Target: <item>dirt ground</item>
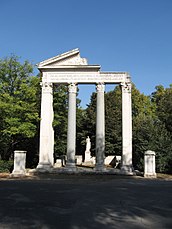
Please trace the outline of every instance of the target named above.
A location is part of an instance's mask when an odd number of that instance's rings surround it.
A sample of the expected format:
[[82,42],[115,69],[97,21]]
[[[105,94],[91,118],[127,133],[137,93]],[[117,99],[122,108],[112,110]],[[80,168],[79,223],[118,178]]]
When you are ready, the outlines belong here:
[[[41,178],[43,179],[51,177],[53,178],[54,176],[54,178],[59,177],[59,174],[43,174],[38,176],[36,175],[32,175],[24,177],[18,178],[15,179],[39,179],[37,178],[41,179]],[[172,180],[172,174],[169,174],[157,173],[157,179],[159,179]],[[0,173],[0,179],[14,179],[16,178],[12,178],[10,177],[10,173]],[[136,176],[139,178],[144,178],[141,176]],[[111,176],[120,177],[117,175],[113,175]],[[61,175],[60,175],[61,177],[63,176]],[[67,174],[66,176],[68,176]],[[97,176],[96,174],[95,176]]]

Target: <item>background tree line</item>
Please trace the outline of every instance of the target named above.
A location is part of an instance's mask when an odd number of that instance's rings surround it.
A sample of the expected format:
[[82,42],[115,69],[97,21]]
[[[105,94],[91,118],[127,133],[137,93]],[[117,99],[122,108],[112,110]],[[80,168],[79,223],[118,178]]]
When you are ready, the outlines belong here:
[[[13,152],[17,149],[27,150],[27,166],[31,168],[36,166],[38,162],[39,128],[40,118],[40,106],[41,94],[40,85],[41,75],[34,76],[33,73],[34,66],[26,60],[22,64],[17,56],[12,56],[0,60],[0,157],[1,161],[0,166],[13,158]],[[160,85],[156,87],[154,92],[149,96],[143,95],[133,84],[132,89],[132,105],[133,127],[133,164],[135,169],[143,170],[143,164],[144,152],[147,150],[154,150],[156,154],[157,171],[161,172],[172,173],[172,84],[167,89]],[[113,91],[105,93],[106,134],[106,155],[121,155],[122,146],[121,119],[121,90],[119,86],[116,86]],[[67,122],[68,102],[67,87],[64,85],[54,85],[54,120],[53,124],[55,132],[55,158],[66,153],[67,133]],[[92,156],[95,152],[96,106],[96,93],[92,93],[90,101],[86,109],[81,108],[79,98],[77,101],[77,129],[76,150],[77,154],[84,154],[85,148],[85,140],[87,136],[90,136],[92,144]]]

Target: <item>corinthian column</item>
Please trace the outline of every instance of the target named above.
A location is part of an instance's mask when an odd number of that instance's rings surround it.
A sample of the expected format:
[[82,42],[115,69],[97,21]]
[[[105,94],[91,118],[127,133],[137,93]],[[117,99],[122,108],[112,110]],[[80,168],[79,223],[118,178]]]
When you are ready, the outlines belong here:
[[75,161],[75,157],[76,139],[76,100],[77,86],[74,84],[70,84],[68,87],[68,122],[67,139],[67,158],[66,169],[71,170],[76,170]]
[[42,88],[41,107],[41,112],[40,131],[40,137],[39,156],[39,163],[37,167],[37,169],[46,170],[48,170],[53,167],[54,161],[53,155],[54,151],[54,132],[52,124],[53,120],[53,94],[52,83],[46,82],[42,82],[44,83],[41,83]]
[[101,171],[104,170],[104,166],[105,150],[105,116],[104,101],[104,97],[105,85],[103,84],[98,84],[96,88],[97,92],[97,100],[96,117],[96,163],[95,170]]
[[121,170],[125,173],[130,173],[133,171],[132,160],[132,113],[131,94],[131,83],[121,83],[122,95],[122,155]]

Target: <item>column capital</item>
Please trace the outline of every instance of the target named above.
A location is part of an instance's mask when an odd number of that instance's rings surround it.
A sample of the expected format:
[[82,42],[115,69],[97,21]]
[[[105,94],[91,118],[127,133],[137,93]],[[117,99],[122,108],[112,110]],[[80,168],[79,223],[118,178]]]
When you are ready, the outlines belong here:
[[125,83],[120,83],[121,89],[122,87],[122,92],[127,93],[131,93],[131,83],[129,82],[123,82]]
[[105,84],[103,83],[98,83],[96,86],[96,91],[99,92],[104,92],[105,90]]
[[51,93],[52,92],[53,84],[54,83],[46,82],[41,82],[40,84],[42,88],[43,92],[47,92]]
[[74,83],[72,83],[68,85],[68,92],[71,93],[77,93],[77,85]]
[[50,82],[42,82],[40,83],[41,87],[52,87],[54,85]]

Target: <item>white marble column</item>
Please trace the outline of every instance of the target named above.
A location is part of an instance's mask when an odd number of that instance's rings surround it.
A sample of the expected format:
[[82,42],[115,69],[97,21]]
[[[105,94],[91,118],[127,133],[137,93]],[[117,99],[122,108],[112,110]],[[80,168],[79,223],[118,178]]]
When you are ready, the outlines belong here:
[[68,87],[68,122],[67,139],[67,158],[66,169],[70,171],[70,170],[72,171],[76,170],[75,159],[76,138],[76,100],[77,86],[74,84],[70,84]]
[[52,124],[53,122],[53,94],[52,83],[46,82],[42,82],[44,83],[41,83],[42,88],[41,107],[41,113],[40,132],[40,138],[39,157],[39,163],[37,167],[37,169],[44,170],[49,170],[53,167],[54,161],[53,155],[54,153],[54,132]]
[[132,112],[131,93],[131,83],[121,83],[122,95],[122,156],[121,167],[121,171],[125,173],[131,173],[133,172],[132,159]]
[[104,168],[105,150],[105,110],[104,97],[105,85],[101,83],[102,84],[97,84],[96,91],[97,89],[97,100],[96,117],[96,163],[95,170],[100,171],[102,171],[106,168]]

